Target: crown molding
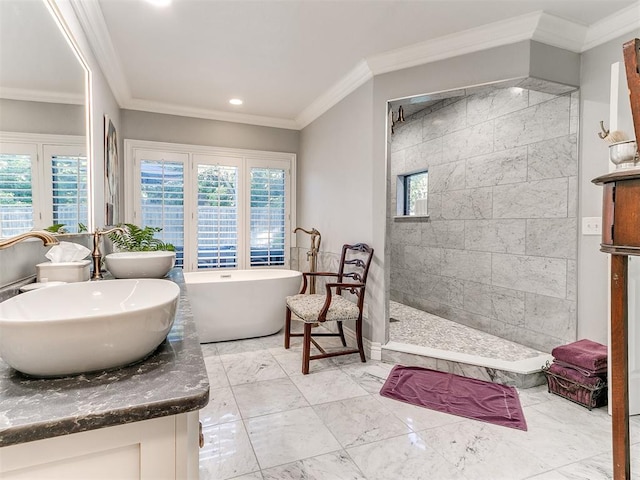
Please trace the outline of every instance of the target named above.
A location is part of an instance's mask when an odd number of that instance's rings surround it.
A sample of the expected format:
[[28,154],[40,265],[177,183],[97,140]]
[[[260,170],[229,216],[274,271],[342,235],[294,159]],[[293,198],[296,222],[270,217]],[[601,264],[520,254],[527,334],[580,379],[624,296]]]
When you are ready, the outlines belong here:
[[119,57],[111,39],[104,17],[97,0],[70,0],[90,44],[95,57],[120,107],[126,109],[146,111],[150,112],[215,120],[289,129],[300,129],[294,120],[204,109],[144,100],[133,98]]
[[583,52],[620,36],[633,30],[640,30],[640,0],[630,6],[615,13],[595,23],[588,28],[583,45],[580,51]]
[[301,112],[296,118],[295,122],[300,130],[302,129],[344,98],[373,77],[373,73],[365,60],[361,60],[349,73],[331,87]]
[[62,92],[13,88],[0,87],[0,98],[12,100],[28,101],[63,104],[80,105],[85,105],[85,99],[84,94],[77,94]]
[[587,27],[583,25],[573,22],[545,13],[541,13],[538,24],[535,29],[530,39],[549,45],[571,51],[576,53],[580,53],[587,31]]
[[298,130],[299,128],[297,124],[294,120],[280,118],[221,111],[197,108],[179,105],[136,99],[132,99],[120,106],[126,109],[156,113],[223,121],[278,128]]
[[86,143],[86,137],[77,135],[51,134],[16,132],[0,131],[0,141],[5,142],[27,143],[34,142],[53,144],[67,144],[80,145],[84,146]]
[[440,60],[525,40],[531,39],[540,19],[541,11],[493,23],[433,39],[406,47],[367,57],[366,61],[374,75],[386,73],[429,63]]
[[640,8],[640,1],[588,27],[540,11],[492,23],[368,57],[358,62],[349,72],[298,114],[295,120],[212,110],[144,100],[133,98],[119,57],[112,43],[98,0],[70,0],[102,71],[121,108],[158,113],[298,130],[307,126],[347,96],[376,75],[404,69],[466,54],[528,40],[533,40],[578,53],[585,51],[635,29],[640,28],[640,17],[637,13]]
[[542,12],[536,12],[529,14],[497,22],[390,51],[368,57],[362,61],[344,77],[302,112],[295,120],[302,129],[345,97],[374,76],[483,50],[527,40],[536,40],[573,51],[579,51],[586,31],[585,27]]
[[90,45],[92,51],[119,105],[125,105],[131,98],[130,89],[119,57],[114,47],[101,9],[97,0],[70,0],[72,6]]

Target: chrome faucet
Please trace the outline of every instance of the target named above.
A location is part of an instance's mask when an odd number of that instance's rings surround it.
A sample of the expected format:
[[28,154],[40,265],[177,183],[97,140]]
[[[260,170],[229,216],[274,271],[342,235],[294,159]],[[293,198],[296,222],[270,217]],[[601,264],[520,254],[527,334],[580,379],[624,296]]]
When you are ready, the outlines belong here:
[[108,230],[103,230],[97,227],[93,234],[93,249],[91,254],[93,266],[92,280],[98,280],[103,278],[101,271],[102,255],[100,249],[100,243],[101,237],[117,231],[123,233],[124,229],[120,227],[115,227]]
[[42,240],[44,246],[49,246],[56,245],[60,242],[51,234],[45,231],[40,231],[34,230],[17,235],[6,239],[0,240],[0,249],[8,248],[29,238],[36,238]]
[[[307,230],[300,227],[296,227],[293,232],[294,233],[301,231],[310,235],[311,239],[310,249],[307,253],[307,260],[309,263],[309,272],[317,272],[317,256],[319,251],[321,240],[321,234],[317,229],[313,228],[311,230]],[[316,280],[315,276],[311,276],[309,280],[309,290],[310,294],[316,294]]]

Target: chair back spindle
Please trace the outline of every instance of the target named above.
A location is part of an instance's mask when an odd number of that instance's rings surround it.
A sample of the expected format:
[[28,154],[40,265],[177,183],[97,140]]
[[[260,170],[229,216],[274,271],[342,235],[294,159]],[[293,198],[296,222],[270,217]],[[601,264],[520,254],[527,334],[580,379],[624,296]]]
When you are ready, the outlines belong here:
[[[373,256],[373,248],[363,243],[349,245],[347,244],[343,246],[338,274],[338,283],[359,283],[366,284],[369,269]],[[360,289],[351,289],[349,292],[358,296],[358,301],[364,301],[364,296],[365,288]],[[341,294],[341,288],[337,288],[335,293]]]

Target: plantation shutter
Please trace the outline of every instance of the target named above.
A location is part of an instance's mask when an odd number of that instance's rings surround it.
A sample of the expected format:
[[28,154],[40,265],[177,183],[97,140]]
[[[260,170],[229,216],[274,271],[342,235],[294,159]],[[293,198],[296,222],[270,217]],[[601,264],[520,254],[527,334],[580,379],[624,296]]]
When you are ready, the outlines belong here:
[[286,172],[284,168],[251,167],[250,173],[250,266],[281,266],[285,264],[285,257],[284,253],[285,245],[285,188]]
[[87,226],[88,218],[87,162],[86,157],[80,156],[51,155],[53,224],[64,224],[67,233],[78,233],[80,224]]
[[37,156],[37,145],[2,143],[0,147],[0,239],[20,234],[30,230],[39,224],[40,211],[35,208],[37,195],[36,176],[32,173],[36,170]]
[[239,263],[238,255],[239,251],[238,240],[238,167],[227,165],[214,165],[199,163],[197,167],[198,196],[197,217],[197,236],[198,240],[197,259],[197,268],[237,268]]
[[140,161],[141,226],[155,227],[163,229],[154,236],[166,243],[172,243],[176,249],[176,266],[183,267],[184,258],[184,163],[161,160],[144,160]]

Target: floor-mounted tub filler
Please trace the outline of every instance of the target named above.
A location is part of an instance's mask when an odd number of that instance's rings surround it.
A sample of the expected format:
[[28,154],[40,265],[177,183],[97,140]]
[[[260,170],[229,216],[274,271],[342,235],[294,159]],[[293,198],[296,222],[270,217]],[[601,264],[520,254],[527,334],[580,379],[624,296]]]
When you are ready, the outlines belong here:
[[284,325],[286,296],[297,294],[301,284],[302,275],[299,271],[279,269],[261,269],[257,270],[201,271],[183,273],[201,344],[205,343],[232,340],[270,335],[279,331]]

